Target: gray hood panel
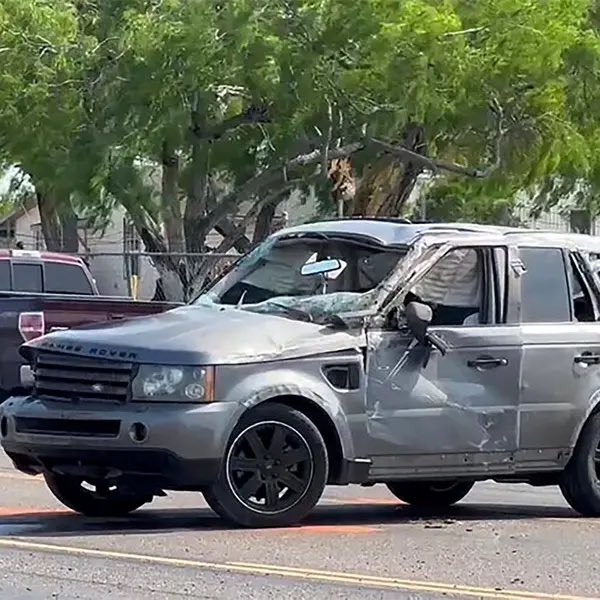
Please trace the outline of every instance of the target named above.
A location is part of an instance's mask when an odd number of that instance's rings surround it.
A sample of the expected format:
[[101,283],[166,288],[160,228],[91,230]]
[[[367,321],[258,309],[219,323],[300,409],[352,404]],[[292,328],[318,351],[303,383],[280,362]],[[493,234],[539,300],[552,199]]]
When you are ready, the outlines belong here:
[[142,363],[192,365],[253,363],[292,358],[356,348],[364,343],[362,332],[336,331],[318,324],[301,322],[278,316],[260,314],[224,307],[186,306],[153,316],[130,319],[126,321],[96,324],[46,335],[23,346],[22,353],[26,355],[33,349],[48,349],[70,354]]

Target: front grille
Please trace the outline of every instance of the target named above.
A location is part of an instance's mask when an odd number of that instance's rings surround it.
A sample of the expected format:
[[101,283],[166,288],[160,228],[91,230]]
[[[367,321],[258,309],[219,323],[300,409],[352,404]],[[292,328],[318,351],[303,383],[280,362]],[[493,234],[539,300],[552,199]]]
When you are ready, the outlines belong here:
[[89,437],[118,437],[120,426],[120,420],[87,420],[43,418],[18,417],[14,419],[16,432],[23,433],[62,436]]
[[126,402],[133,369],[132,363],[115,362],[107,360],[85,358],[64,354],[42,351],[36,357],[34,368],[34,390],[36,396],[47,399],[66,401],[108,401]]

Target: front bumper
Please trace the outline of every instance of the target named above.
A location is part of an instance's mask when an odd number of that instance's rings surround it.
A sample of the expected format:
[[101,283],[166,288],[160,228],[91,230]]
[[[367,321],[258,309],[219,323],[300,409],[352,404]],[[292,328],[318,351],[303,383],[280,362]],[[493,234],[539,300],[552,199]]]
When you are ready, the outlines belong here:
[[54,472],[92,477],[143,479],[162,489],[197,489],[216,479],[229,436],[243,409],[238,403],[215,403],[203,405],[163,404],[128,404],[96,403],[76,404],[43,401],[34,397],[9,398],[0,408],[1,444],[17,469],[27,473]]

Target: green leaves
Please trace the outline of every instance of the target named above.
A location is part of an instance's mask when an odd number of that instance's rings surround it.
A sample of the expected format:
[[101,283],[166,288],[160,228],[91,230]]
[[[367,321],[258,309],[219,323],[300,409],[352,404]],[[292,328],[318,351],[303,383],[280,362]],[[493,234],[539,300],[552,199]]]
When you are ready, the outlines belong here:
[[[501,198],[503,211],[516,191],[536,188],[551,177],[588,181],[591,194],[600,183],[600,167],[596,150],[600,137],[600,23],[591,0],[467,0],[294,0],[230,0],[226,1],[150,0],[4,0],[0,6],[0,161],[21,164],[37,184],[56,190],[89,212],[105,216],[107,203],[118,201],[151,220],[164,213],[165,195],[140,184],[132,173],[142,161],[159,169],[166,146],[177,161],[180,214],[198,220],[207,216],[206,182],[218,180],[224,188],[241,187],[268,168],[279,169],[284,184],[286,161],[319,148],[332,149],[369,135],[398,143],[408,122],[423,129],[428,154],[472,166],[484,165],[494,157],[497,122],[489,106],[493,105],[503,114],[502,165],[491,180],[483,182],[452,178],[432,192],[439,213],[491,219]],[[313,182],[323,164],[313,164],[293,174]],[[375,156],[367,151],[355,163],[357,176]],[[243,117],[249,109],[264,111],[266,117],[255,123]],[[321,181],[319,188],[325,195],[330,187]],[[126,185],[123,172],[137,181]],[[441,200],[443,190],[453,202]],[[184,210],[196,201],[194,212]]]

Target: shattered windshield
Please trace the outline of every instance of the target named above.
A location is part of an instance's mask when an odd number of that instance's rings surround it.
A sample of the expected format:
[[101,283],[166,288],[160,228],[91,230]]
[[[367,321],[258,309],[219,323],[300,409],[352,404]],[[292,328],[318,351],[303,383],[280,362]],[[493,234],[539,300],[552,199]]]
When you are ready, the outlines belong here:
[[228,273],[195,301],[196,304],[212,304],[227,305],[257,312],[280,314],[294,318],[302,318],[302,312],[307,320],[313,320],[368,308],[373,300],[371,293],[385,280],[406,253],[406,249],[388,248],[352,239],[321,236],[271,238],[264,242],[245,257]]

